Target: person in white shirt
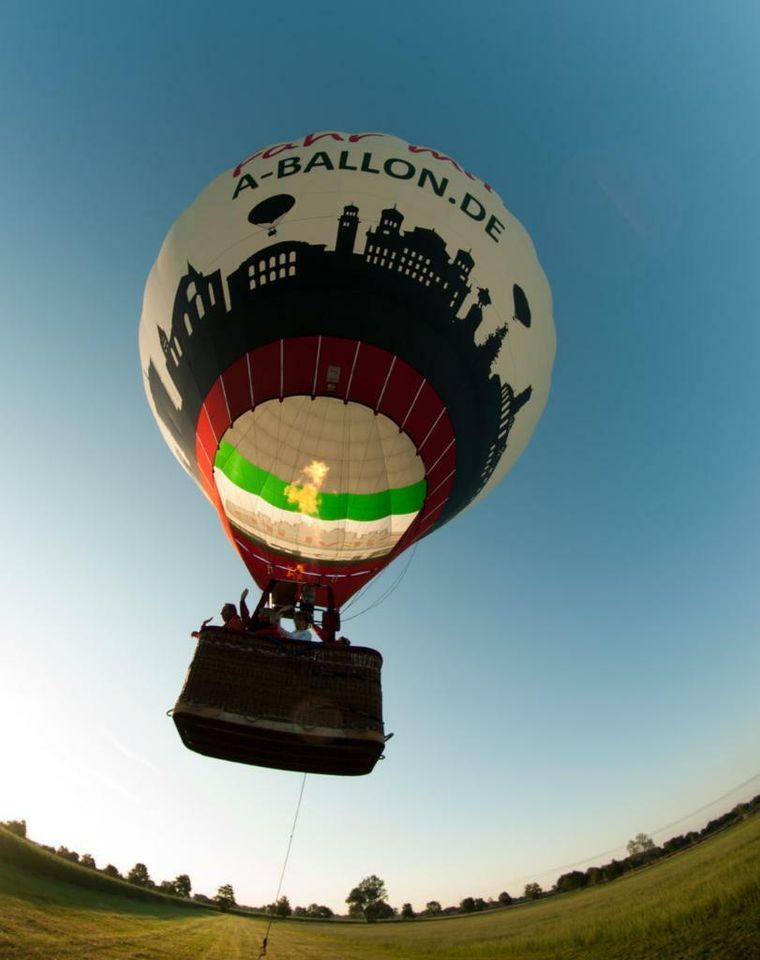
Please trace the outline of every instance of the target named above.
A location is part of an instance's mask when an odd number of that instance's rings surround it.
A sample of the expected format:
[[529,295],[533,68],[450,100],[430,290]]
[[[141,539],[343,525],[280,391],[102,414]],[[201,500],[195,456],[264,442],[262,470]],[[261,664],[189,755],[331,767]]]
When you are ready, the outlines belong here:
[[295,630],[290,632],[282,630],[283,634],[290,639],[312,641],[314,638],[310,629],[310,619],[308,615],[305,611],[297,610],[293,615]]

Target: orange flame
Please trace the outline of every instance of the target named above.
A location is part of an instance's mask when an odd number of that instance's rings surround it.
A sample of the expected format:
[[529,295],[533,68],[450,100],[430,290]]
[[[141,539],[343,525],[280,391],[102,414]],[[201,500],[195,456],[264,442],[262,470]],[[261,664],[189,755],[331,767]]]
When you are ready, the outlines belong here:
[[305,573],[305,568],[303,564],[299,563],[293,567],[289,567],[286,574],[288,579],[293,579],[299,582],[301,582]]

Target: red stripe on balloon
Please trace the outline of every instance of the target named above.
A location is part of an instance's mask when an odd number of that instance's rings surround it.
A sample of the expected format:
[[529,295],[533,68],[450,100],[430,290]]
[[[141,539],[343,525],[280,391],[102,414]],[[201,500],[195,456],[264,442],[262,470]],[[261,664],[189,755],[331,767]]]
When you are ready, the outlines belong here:
[[319,337],[302,337],[284,341],[284,363],[283,396],[311,396],[312,392]]
[[218,445],[224,435],[231,424],[227,408],[227,402],[222,388],[221,377],[214,384],[204,400],[204,408],[212,427],[213,433]]
[[[258,584],[263,588],[272,577],[297,576],[313,577],[332,584],[339,606],[404,550],[434,526],[452,490],[456,468],[456,445],[450,419],[437,393],[413,367],[391,353],[363,343],[332,337],[315,337],[300,337],[282,341],[278,340],[249,352],[225,370],[206,396],[196,426],[196,457],[203,486],[217,508],[224,530]],[[230,526],[214,482],[213,465],[220,440],[233,422],[256,405],[282,396],[329,396],[360,403],[391,419],[408,435],[423,460],[429,492],[418,517],[393,550],[384,557],[353,563],[331,563],[297,559],[277,552]]]
[[251,372],[257,406],[267,400],[279,398],[280,378],[280,342],[276,341],[249,352],[251,364]]
[[242,415],[250,409],[250,390],[248,376],[248,367],[245,354],[225,371],[223,376],[227,399],[231,416],[233,423]]

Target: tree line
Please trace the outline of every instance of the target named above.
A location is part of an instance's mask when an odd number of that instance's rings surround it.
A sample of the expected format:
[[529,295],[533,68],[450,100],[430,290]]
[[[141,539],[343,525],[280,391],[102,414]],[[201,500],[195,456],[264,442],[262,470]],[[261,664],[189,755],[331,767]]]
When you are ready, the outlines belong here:
[[375,875],[366,878],[351,891],[346,901],[349,905],[349,915],[371,921],[399,917],[403,920],[459,914],[468,914],[512,905],[599,884],[614,879],[693,845],[724,828],[760,811],[760,794],[747,802],[739,804],[726,813],[710,821],[700,830],[672,837],[659,846],[646,834],[640,833],[627,843],[628,856],[621,860],[614,859],[605,865],[588,867],[585,871],[574,870],[560,875],[551,889],[545,892],[538,882],[526,883],[522,896],[514,897],[504,890],[495,898],[465,897],[456,905],[443,907],[439,901],[433,900],[427,902],[424,910],[416,913],[410,903],[404,903],[400,911],[387,904],[387,893],[383,881]]
[[620,860],[614,859],[604,865],[588,867],[585,871],[573,870],[559,876],[551,889],[544,891],[537,881],[526,884],[521,897],[512,897],[506,892],[500,893],[496,899],[464,897],[457,906],[444,908],[436,901],[429,901],[420,916],[432,916],[459,913],[471,913],[542,898],[556,894],[565,893],[612,880],[693,845],[724,828],[760,811],[760,794],[747,802],[738,804],[730,811],[710,821],[699,831],[693,831],[672,837],[658,846],[647,834],[639,833],[627,845],[628,856]]
[[[115,865],[109,863],[102,867],[98,867],[94,857],[88,853],[81,854],[62,845],[56,848],[46,844],[36,844],[40,848],[61,858],[113,878],[123,880],[136,886],[184,899],[191,899],[192,885],[189,874],[179,874],[172,880],[164,880],[159,883],[153,881],[145,864],[138,861],[124,876]],[[219,887],[217,894],[213,899],[196,893],[193,899],[210,904],[215,904],[221,909],[228,909],[235,904],[234,893],[231,885],[226,884]],[[27,825],[25,820],[11,820],[0,823],[8,831],[24,839],[30,839],[27,835]]]
[[615,879],[625,874],[673,854],[697,843],[726,827],[760,811],[760,795],[756,795],[750,801],[736,805],[733,809],[718,817],[711,820],[699,831],[691,831],[685,834],[673,836],[658,846],[647,834],[640,833],[627,844],[628,857],[618,860],[614,859],[601,866],[591,866],[584,871],[574,870],[560,876],[552,889],[551,893],[563,893]]
[[[366,877],[352,889],[346,898],[349,918],[363,919],[369,922],[399,918],[403,920],[459,914],[469,914],[516,904],[607,882],[688,847],[760,810],[760,794],[745,803],[740,803],[726,813],[708,822],[701,830],[675,836],[658,846],[647,834],[639,833],[627,845],[628,856],[620,860],[614,859],[604,865],[588,867],[585,871],[573,870],[559,876],[552,888],[546,891],[536,882],[526,883],[522,896],[513,897],[504,890],[495,898],[465,897],[456,905],[443,907],[439,901],[431,900],[426,903],[424,910],[416,912],[410,903],[404,903],[399,910],[388,903],[388,893],[383,880],[375,874]],[[91,853],[80,854],[61,845],[57,848],[44,844],[38,844],[43,850],[84,867],[147,889],[152,889],[170,896],[193,900],[225,911],[233,908],[280,917],[298,917],[316,919],[331,919],[336,915],[329,907],[315,903],[309,905],[292,907],[287,896],[281,896],[276,902],[255,907],[237,905],[232,884],[221,884],[213,898],[198,893],[192,894],[192,883],[188,874],[179,874],[172,880],[153,881],[145,864],[139,861],[124,875],[111,863],[99,869]],[[26,820],[9,820],[0,824],[7,830],[28,840]]]
[[[214,898],[200,893],[192,894],[192,883],[188,874],[179,874],[172,880],[163,880],[157,883],[152,879],[145,863],[138,861],[125,875],[112,863],[98,868],[94,857],[88,853],[81,854],[62,845],[56,848],[46,844],[34,844],[42,849],[61,858],[116,879],[122,880],[136,886],[184,899],[191,899],[208,906],[215,906],[224,912],[234,908],[252,912],[272,914],[279,917],[299,916],[311,918],[328,919],[334,915],[328,906],[313,903],[306,907],[297,906],[292,908],[286,896],[280,897],[277,902],[256,907],[241,906],[237,903],[233,887],[230,883],[220,885]],[[11,820],[0,823],[6,830],[33,843],[28,836],[26,820]]]

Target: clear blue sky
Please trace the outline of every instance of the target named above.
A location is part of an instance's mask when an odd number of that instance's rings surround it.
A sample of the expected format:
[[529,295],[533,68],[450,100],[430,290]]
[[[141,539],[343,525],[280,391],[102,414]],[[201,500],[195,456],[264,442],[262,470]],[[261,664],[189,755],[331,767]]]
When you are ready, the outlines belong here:
[[[165,713],[175,700],[193,647],[188,632],[248,582],[212,511],[164,446],[144,398],[136,341],[144,282],[168,227],[210,179],[261,146],[320,129],[381,130],[448,152],[495,187],[530,232],[553,290],[558,351],[550,403],[526,454],[495,494],[421,544],[401,585],[385,603],[345,625],[354,642],[380,647],[385,656],[386,723],[396,735],[374,775],[356,780],[310,777],[283,890],[294,904],[325,903],[339,909],[352,885],[371,872],[384,877],[394,905],[521,892],[527,880],[549,885],[565,865],[610,858],[639,830],[664,840],[760,791],[760,776],[689,820],[688,816],[759,772],[760,452],[756,389],[759,348],[760,86],[756,56],[760,13],[751,3],[670,2],[666,4],[389,2],[384,4],[5,3],[0,57],[0,236],[4,469],[1,474],[3,559],[0,697],[0,819],[26,817],[33,839],[73,848],[126,870],[141,859],[157,882],[185,871],[207,895],[229,881],[243,903],[267,903],[274,895],[301,777],[216,762],[185,751]],[[402,568],[403,558],[366,596],[369,605]]]

